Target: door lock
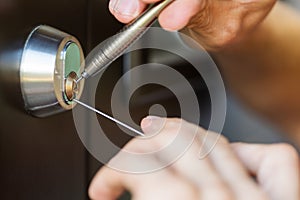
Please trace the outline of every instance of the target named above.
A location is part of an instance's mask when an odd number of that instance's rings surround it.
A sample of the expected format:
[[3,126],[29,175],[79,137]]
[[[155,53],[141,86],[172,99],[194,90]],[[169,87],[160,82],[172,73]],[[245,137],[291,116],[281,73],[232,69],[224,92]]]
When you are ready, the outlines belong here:
[[79,99],[83,90],[84,85],[84,81],[81,81],[77,84],[75,80],[84,71],[84,55],[80,43],[75,37],[51,27],[44,25],[42,25],[35,28],[29,35],[27,39],[23,50],[20,67],[20,78],[21,90],[26,110],[33,115],[39,117],[43,117],[55,114],[63,111],[72,109],[76,103],[72,101],[75,97]]

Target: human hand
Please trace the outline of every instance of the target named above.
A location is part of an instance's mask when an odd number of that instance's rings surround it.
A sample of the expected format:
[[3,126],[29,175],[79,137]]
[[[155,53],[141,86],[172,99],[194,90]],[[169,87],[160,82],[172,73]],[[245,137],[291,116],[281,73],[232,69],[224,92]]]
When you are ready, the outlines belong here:
[[[169,30],[180,30],[185,28],[184,32],[190,35],[199,42],[202,46],[208,50],[215,51],[241,40],[262,21],[272,8],[276,1],[277,0],[230,0],[226,1],[222,0],[175,0],[175,1],[164,10],[163,10],[158,19],[162,27]],[[110,0],[109,7],[110,12],[120,21],[124,23],[128,23],[138,16],[145,8],[147,4],[156,2],[160,0]]]
[[[181,141],[186,141],[197,130],[197,136],[193,143],[183,155],[175,162],[169,166],[151,173],[139,174],[126,173],[117,171],[105,166],[100,170],[94,178],[89,189],[89,195],[92,199],[97,200],[103,199],[108,200],[116,199],[125,189],[129,190],[132,194],[134,200],[161,199],[176,199],[227,200],[264,200],[268,199],[275,200],[280,200],[284,199],[295,200],[299,200],[299,164],[298,155],[294,148],[286,144],[263,145],[253,144],[244,144],[240,143],[230,144],[227,139],[221,136],[211,153],[202,159],[198,159],[201,147],[205,149],[215,142],[218,134],[211,132],[208,133],[204,144],[204,136],[207,132],[199,127],[179,119],[169,119],[154,117],[148,117],[143,120],[141,126],[147,137],[159,131],[159,134],[146,139],[135,138],[127,144],[124,149],[128,151],[132,151],[144,153],[152,149],[161,149],[176,137]],[[153,158],[154,162],[163,162],[168,159],[169,154],[165,152]],[[111,160],[113,162],[123,162],[127,160],[119,154]],[[256,177],[255,181],[252,176]]]

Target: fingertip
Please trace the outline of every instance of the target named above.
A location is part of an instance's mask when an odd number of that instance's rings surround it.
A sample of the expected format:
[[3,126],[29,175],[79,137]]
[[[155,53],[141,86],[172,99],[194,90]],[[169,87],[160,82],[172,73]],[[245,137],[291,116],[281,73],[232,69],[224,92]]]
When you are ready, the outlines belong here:
[[113,14],[116,19],[120,22],[125,24],[129,23],[135,19],[137,17],[132,15],[130,17],[128,14],[128,16],[116,13],[114,14]]
[[121,183],[120,182],[118,174],[113,171],[112,172],[110,168],[103,167],[96,175],[91,182],[88,190],[88,194],[90,198],[90,199],[97,200],[114,200],[118,198],[122,193],[124,190]]
[[105,198],[106,199],[112,199],[110,198],[109,197],[109,192],[105,189],[104,188],[102,182],[101,184],[101,179],[96,181],[95,182],[95,178],[94,178],[91,183],[88,189],[88,197],[89,195],[90,199],[95,200],[100,200]]
[[161,130],[164,125],[165,121],[165,119],[157,116],[146,116],[141,122],[141,127],[143,131],[146,135],[152,135],[157,133]]
[[138,0],[110,0],[109,5],[109,10],[114,16],[117,20],[123,23],[128,23],[132,21],[141,13],[142,13],[146,6],[146,3],[142,2]]
[[147,133],[151,132],[151,127],[153,124],[153,120],[158,119],[160,118],[156,116],[148,116],[144,118],[143,118],[141,122],[141,127],[144,132],[144,133],[148,134]]
[[118,198],[121,194],[121,193],[119,194],[113,193],[110,191],[106,189],[100,188],[96,190],[92,190],[90,191],[89,189],[89,198],[92,200],[113,200],[118,199]]
[[151,122],[152,122],[151,118],[148,116],[144,118],[143,118],[141,122],[141,127],[143,130],[150,126],[151,126]]
[[93,200],[110,199],[112,199],[108,197],[110,196],[108,191],[105,189],[104,188],[102,184],[98,181],[96,182],[93,180],[90,185],[88,191],[88,196]]
[[100,187],[96,188],[95,186],[91,185],[88,190],[88,194],[90,199],[94,200],[111,199],[109,194],[108,191],[102,190],[104,189]]

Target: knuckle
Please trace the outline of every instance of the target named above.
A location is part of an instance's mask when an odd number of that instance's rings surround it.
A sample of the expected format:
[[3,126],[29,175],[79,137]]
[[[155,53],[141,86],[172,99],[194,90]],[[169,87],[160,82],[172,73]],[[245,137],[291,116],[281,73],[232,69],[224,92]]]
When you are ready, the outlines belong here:
[[220,135],[219,139],[218,144],[223,145],[229,145],[229,140],[225,137],[221,135]]
[[171,125],[178,124],[182,123],[184,120],[180,118],[169,118],[167,121],[167,123]]
[[[161,148],[162,144],[164,141],[160,141],[163,139],[154,137],[146,140],[142,140],[135,138],[131,140],[124,146],[122,150],[124,150],[128,152],[139,153],[148,153],[156,149]],[[115,157],[118,157],[118,153],[117,156]]]
[[273,145],[272,150],[273,153],[276,158],[280,158],[280,159],[285,161],[286,163],[287,159],[289,162],[298,162],[299,158],[298,152],[297,151],[292,145],[285,143],[279,143],[281,144],[277,144]]
[[165,125],[164,129],[168,131],[178,131],[184,122],[185,121],[179,118],[169,118],[171,119],[167,119]]
[[231,20],[227,22],[226,26],[225,26],[221,29],[220,29],[216,32],[215,33],[213,48],[218,49],[220,49],[227,46],[227,45],[232,43],[238,36],[241,29],[241,23],[237,20]]
[[183,137],[190,137],[190,135],[195,135],[196,133],[200,133],[205,131],[199,127],[199,126],[186,121],[183,119],[176,118],[172,118],[167,120],[164,129],[164,131],[172,137],[174,136],[174,134],[180,135]]
[[186,122],[185,120],[178,118],[167,118],[165,122],[164,127],[160,132],[160,133],[153,138],[153,145],[157,147],[157,148],[161,148],[167,145],[168,144],[173,144],[172,141],[175,142],[176,138],[180,138],[178,141],[186,141],[191,138],[192,133],[196,133],[196,129],[191,129],[190,126],[191,124]]

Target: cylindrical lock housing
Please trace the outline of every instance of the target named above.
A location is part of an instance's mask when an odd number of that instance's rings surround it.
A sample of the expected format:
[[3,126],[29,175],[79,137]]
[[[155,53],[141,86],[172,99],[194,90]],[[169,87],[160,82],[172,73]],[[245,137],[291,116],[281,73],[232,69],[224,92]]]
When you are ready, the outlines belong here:
[[[35,28],[28,37],[23,50],[20,68],[20,81],[22,94],[26,110],[33,115],[39,117],[44,117],[67,110],[72,109],[75,103],[68,99],[66,92],[66,81],[71,73],[73,78],[75,75],[80,76],[84,68],[84,55],[80,44],[76,38],[68,34],[51,27],[42,25]],[[84,84],[84,79],[76,86],[76,99],[80,98]]]

